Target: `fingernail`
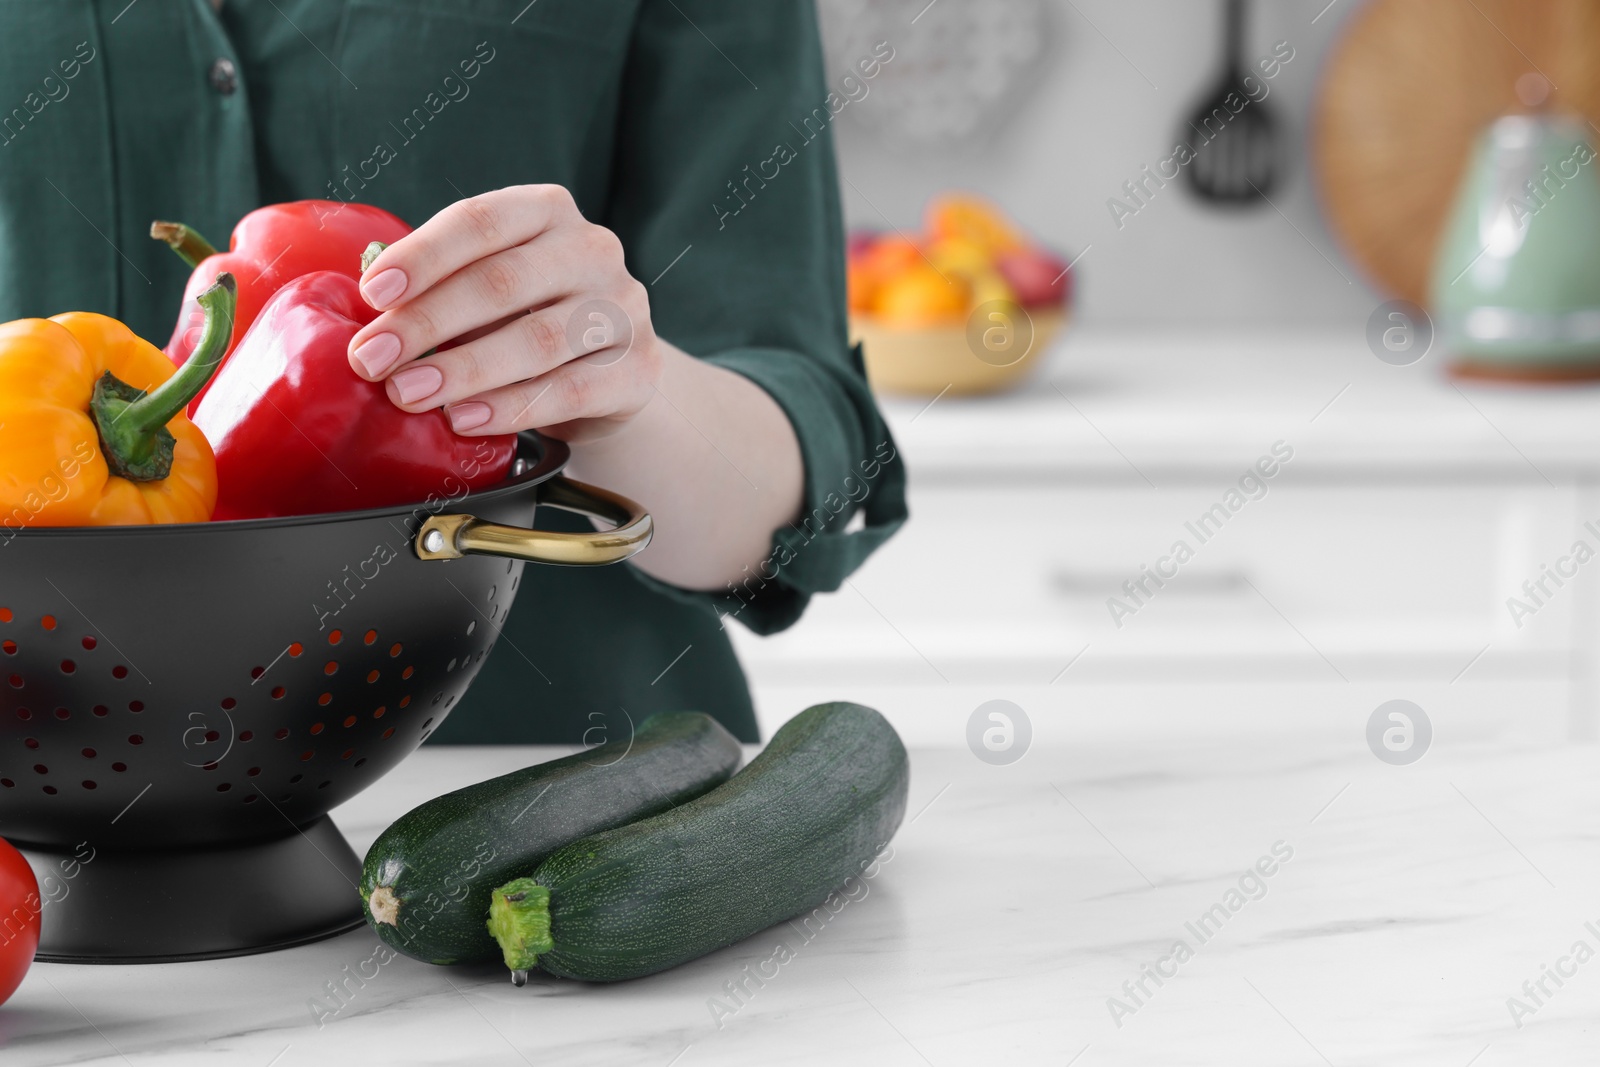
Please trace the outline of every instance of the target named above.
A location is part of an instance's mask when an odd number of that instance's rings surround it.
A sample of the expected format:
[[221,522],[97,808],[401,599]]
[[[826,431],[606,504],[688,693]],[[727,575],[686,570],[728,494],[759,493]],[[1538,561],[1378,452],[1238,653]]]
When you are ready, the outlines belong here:
[[375,308],[382,308],[396,300],[405,292],[408,282],[406,274],[400,269],[392,268],[381,272],[363,284],[361,290],[368,303]]
[[482,402],[471,401],[445,407],[445,410],[454,431],[459,433],[482,426],[491,419],[492,411],[490,405]]
[[395,388],[401,403],[409,404],[425,399],[439,390],[443,383],[442,373],[436,367],[422,366],[408,368],[394,375],[389,379]]
[[401,342],[396,335],[389,333],[380,333],[370,338],[357,347],[350,355],[370,379],[378,379],[391,367],[401,354]]

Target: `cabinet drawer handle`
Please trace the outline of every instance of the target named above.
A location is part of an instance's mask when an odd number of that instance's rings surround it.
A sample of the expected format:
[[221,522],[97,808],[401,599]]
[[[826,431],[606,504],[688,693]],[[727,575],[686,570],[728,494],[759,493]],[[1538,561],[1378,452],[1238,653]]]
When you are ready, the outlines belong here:
[[[1137,579],[1143,575],[1122,571],[1059,568],[1049,573],[1048,586],[1061,597],[1099,599],[1123,594],[1123,582]],[[1249,589],[1252,582],[1247,571],[1235,568],[1217,570],[1180,571],[1176,578],[1166,579],[1160,591],[1163,595],[1184,595],[1214,597],[1225,597],[1237,595]],[[1154,582],[1148,582],[1149,587],[1155,589]]]

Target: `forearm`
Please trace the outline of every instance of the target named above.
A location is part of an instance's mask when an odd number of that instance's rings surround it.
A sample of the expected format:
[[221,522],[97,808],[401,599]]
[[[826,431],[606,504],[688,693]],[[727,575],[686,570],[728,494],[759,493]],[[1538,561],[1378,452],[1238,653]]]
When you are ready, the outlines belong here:
[[774,531],[797,518],[803,499],[804,466],[795,432],[781,408],[765,391],[743,376],[694,358],[660,339],[662,371],[654,397],[615,434],[572,444],[572,476],[634,498],[652,512],[656,532],[651,546],[633,561],[642,570],[663,581],[689,589],[721,591],[767,557]]

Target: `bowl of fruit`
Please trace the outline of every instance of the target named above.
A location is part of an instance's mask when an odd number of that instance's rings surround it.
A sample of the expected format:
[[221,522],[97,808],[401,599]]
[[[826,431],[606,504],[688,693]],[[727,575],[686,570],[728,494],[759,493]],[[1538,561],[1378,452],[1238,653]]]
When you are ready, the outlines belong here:
[[1031,241],[996,206],[969,194],[944,194],[933,199],[926,208],[923,233],[852,233],[847,251],[851,341],[862,343],[868,376],[875,390],[907,395],[974,394],[1000,390],[1020,381],[1065,323],[1074,284],[1067,262]]

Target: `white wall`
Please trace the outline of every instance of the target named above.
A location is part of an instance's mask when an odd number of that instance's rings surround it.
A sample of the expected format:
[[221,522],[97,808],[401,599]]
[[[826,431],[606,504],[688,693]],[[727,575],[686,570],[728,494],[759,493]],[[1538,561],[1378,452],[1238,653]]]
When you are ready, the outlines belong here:
[[[872,127],[872,95],[845,109],[836,125],[848,222],[860,227],[914,227],[929,194],[954,186],[987,192],[1050,244],[1072,256],[1092,246],[1079,264],[1080,321],[1104,324],[1178,322],[1193,320],[1314,322],[1359,329],[1378,300],[1357,269],[1343,256],[1319,216],[1306,150],[1312,99],[1328,49],[1361,0],[1338,0],[1314,22],[1328,0],[1255,0],[1248,7],[1252,56],[1267,55],[1276,41],[1288,40],[1296,54],[1271,83],[1267,99],[1291,145],[1291,167],[1269,207],[1245,213],[1220,213],[1202,206],[1174,182],[1119,230],[1106,206],[1124,182],[1171,153],[1180,123],[1217,79],[1221,62],[1219,0],[1044,0],[1051,30],[1044,69],[1012,118],[983,143],[929,151],[887,142]],[[985,0],[941,0],[893,40],[899,63],[914,57],[947,4],[955,18],[979,9]],[[905,8],[912,16],[922,7],[920,0]]]

